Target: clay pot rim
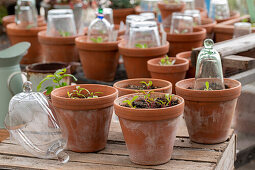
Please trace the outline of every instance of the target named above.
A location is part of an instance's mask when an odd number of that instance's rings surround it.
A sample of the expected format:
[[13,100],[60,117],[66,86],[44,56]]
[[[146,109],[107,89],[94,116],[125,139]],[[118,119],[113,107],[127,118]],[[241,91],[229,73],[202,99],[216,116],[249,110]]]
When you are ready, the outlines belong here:
[[239,81],[226,78],[224,78],[224,84],[229,85],[232,81],[234,85],[235,86],[228,88],[230,89],[217,90],[207,91],[201,90],[197,90],[185,88],[182,86],[188,82],[194,84],[195,80],[195,78],[191,78],[189,79],[185,79],[180,81],[176,83],[175,87],[176,91],[177,94],[182,96],[185,100],[196,101],[222,101],[231,100],[237,98],[241,93],[241,84]]
[[[186,70],[182,70],[185,71],[187,71],[189,67],[188,68],[189,62],[190,61],[184,58],[170,57],[168,58],[170,59],[175,59],[181,62],[182,63],[166,66],[162,66],[159,64],[158,64],[161,59],[165,57],[160,57],[162,58],[156,58],[148,60],[147,63],[149,65],[152,67],[163,68],[170,69],[174,69],[178,67],[182,67]],[[153,63],[153,62],[157,61],[158,61],[157,64]],[[181,72],[181,71],[177,71],[180,72]]]
[[32,68],[30,68],[35,66],[47,64],[52,65],[56,64],[60,66],[64,66],[61,68],[66,68],[67,70],[67,74],[69,69],[69,74],[70,72],[71,65],[67,63],[63,62],[45,62],[47,63],[39,62],[41,63],[37,63],[31,64],[26,66],[25,70],[28,72],[39,73],[56,73],[54,72],[58,69],[44,70],[37,70]]
[[[122,40],[118,45],[119,50],[122,55],[130,57],[148,57],[152,56],[163,55],[167,53],[169,49],[169,43],[167,40],[165,45],[162,45],[158,47],[146,48],[147,49],[136,48],[132,48],[124,47],[124,40]],[[145,56],[144,53],[147,53]]]
[[[217,24],[217,21],[214,20],[210,18],[201,18],[201,25],[196,26],[199,27],[200,26],[204,27],[208,27],[213,26]],[[210,23],[203,24],[203,21],[207,21]]]
[[45,31],[40,31],[38,34],[38,38],[39,42],[43,43],[44,44],[56,44],[54,45],[59,44],[74,44],[75,42],[75,38],[79,36],[79,35],[64,37],[59,37],[47,36],[46,33],[47,30],[43,30]]
[[[174,96],[175,98],[176,96],[180,103],[174,106],[163,108],[137,109],[126,107],[120,105],[120,101],[130,98],[136,95],[141,96],[143,95],[139,93],[132,93],[134,94],[129,94],[119,97],[116,100],[115,98],[114,104],[115,112],[117,116],[128,120],[141,121],[150,121],[167,120],[179,117],[182,113],[182,111],[177,111],[180,109],[184,108],[184,100],[181,96],[175,95]],[[155,92],[151,94],[154,96],[162,96],[166,94],[168,93],[166,93]],[[146,111],[146,115],[145,116],[144,111]]]
[[238,11],[230,11],[230,17],[226,19],[216,19],[217,23],[219,23],[230,20],[235,19],[235,18],[240,17],[240,12]]
[[[117,98],[118,92],[116,88],[110,86],[97,84],[79,84],[75,85],[72,85],[59,88],[55,89],[51,92],[51,97],[54,107],[62,108],[68,110],[91,110],[108,107],[112,105],[114,100]],[[106,95],[96,98],[84,99],[76,99],[68,98],[61,96],[55,94],[59,92],[68,89],[72,89],[77,86],[79,86],[83,88],[89,88],[89,87],[93,88],[97,86],[98,87],[107,89],[111,89],[113,92],[113,93]],[[68,105],[63,105],[62,103],[68,103]]]
[[131,81],[139,81],[137,82],[144,81],[159,81],[167,84],[167,86],[155,89],[144,90],[142,90],[146,92],[156,90],[163,91],[161,90],[172,88],[172,83],[166,80],[159,79],[149,78],[132,78],[134,79],[129,79],[121,80],[113,84],[113,87],[117,89],[117,90],[121,89],[122,90],[126,90],[124,91],[132,93],[136,90],[132,89],[130,89],[122,87],[120,87],[120,84],[125,83]]
[[18,28],[16,24],[17,23],[11,23],[6,26],[7,30],[7,34],[12,35],[22,36],[26,36],[30,35],[37,36],[38,32],[45,30],[47,27],[48,26],[35,27],[28,29],[22,28]]
[[[176,58],[182,58],[182,59],[185,57],[179,57],[182,55],[190,54],[190,58],[191,56],[192,51],[184,51],[186,52],[181,52],[177,54],[176,53]],[[189,65],[192,66],[191,59],[191,58],[188,59],[189,58],[184,58],[186,59],[189,61]]]

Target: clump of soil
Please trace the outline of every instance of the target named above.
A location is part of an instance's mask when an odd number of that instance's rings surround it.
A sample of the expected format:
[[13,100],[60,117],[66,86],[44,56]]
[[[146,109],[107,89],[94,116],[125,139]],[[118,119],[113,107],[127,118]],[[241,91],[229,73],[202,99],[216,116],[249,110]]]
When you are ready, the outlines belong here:
[[138,85],[129,85],[124,88],[135,90],[144,90],[157,89],[161,87],[157,87],[153,85],[152,86],[148,86],[148,88],[145,84],[142,84]]
[[[160,101],[167,103],[168,102],[166,98],[158,98],[153,102],[148,102],[144,99],[142,98],[140,98],[138,99],[133,102],[132,103],[133,107],[135,107],[137,109],[147,109],[158,108],[162,108],[174,106],[179,104],[179,103],[178,99],[174,100],[171,100],[170,104],[168,105],[163,105]],[[121,106],[127,107],[131,107],[127,104],[125,104]]]

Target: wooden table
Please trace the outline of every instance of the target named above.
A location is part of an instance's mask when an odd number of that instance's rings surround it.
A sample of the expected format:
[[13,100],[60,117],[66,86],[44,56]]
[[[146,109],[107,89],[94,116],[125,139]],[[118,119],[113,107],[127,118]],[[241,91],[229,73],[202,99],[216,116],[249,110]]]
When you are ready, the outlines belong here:
[[219,170],[227,170],[234,169],[234,163],[236,152],[236,137],[232,130],[226,142],[215,145],[204,145],[193,143],[189,139],[186,127],[182,120],[180,124],[175,143],[172,158],[168,163],[157,166],[142,166],[134,164],[129,160],[128,154],[119,124],[116,122],[112,122],[106,148],[98,153],[78,153],[67,151],[70,156],[70,161],[66,164],[60,164],[57,160],[53,159],[48,160],[44,159],[36,158],[23,149],[22,147],[13,143],[8,138],[0,143],[0,167],[4,168],[33,169],[70,169],[74,170],[81,169],[168,169],[175,170],[173,169],[182,170],[210,170],[214,169]]

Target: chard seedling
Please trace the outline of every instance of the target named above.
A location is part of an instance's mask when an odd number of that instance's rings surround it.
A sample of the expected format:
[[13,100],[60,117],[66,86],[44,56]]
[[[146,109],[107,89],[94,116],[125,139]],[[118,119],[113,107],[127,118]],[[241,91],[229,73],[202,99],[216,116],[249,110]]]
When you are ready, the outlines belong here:
[[145,49],[143,48],[148,48],[148,45],[146,44],[142,44],[138,43],[134,45],[136,46],[134,47],[138,48],[142,48]]
[[91,41],[95,43],[102,43],[103,42],[103,38],[100,36],[96,37],[98,38],[90,38]]
[[60,36],[65,37],[71,36],[71,33],[66,31],[59,31]]
[[150,88],[152,85],[152,81],[150,81],[147,83],[144,81],[139,82],[142,84],[145,84],[148,90],[149,88],[150,90]]
[[60,69],[56,71],[53,75],[49,75],[44,78],[38,85],[37,87],[37,91],[41,91],[42,85],[45,81],[50,80],[57,85],[53,86],[47,86],[46,88],[47,92],[46,90],[46,95],[49,95],[53,90],[55,88],[63,87],[67,85],[67,83],[63,82],[61,82],[62,79],[66,77],[71,77],[76,81],[77,81],[76,77],[75,77],[71,74],[65,74],[66,72],[66,68],[62,68],[64,69]]
[[[68,90],[67,94],[69,98],[76,99],[84,98],[88,99],[93,98],[97,98],[99,97],[95,94],[102,94],[102,92],[91,92],[88,90],[84,88],[79,87],[81,86],[76,86],[76,90],[73,90],[73,91],[71,94]],[[85,94],[82,92],[86,91],[87,93]]]
[[160,60],[159,64],[162,66],[169,66],[174,65],[174,62],[175,64],[176,60],[170,60],[167,54],[165,57]]
[[126,103],[127,104],[132,108],[136,108],[136,106],[133,106],[133,102],[140,96],[135,96],[130,100],[126,100],[122,101],[122,103]]

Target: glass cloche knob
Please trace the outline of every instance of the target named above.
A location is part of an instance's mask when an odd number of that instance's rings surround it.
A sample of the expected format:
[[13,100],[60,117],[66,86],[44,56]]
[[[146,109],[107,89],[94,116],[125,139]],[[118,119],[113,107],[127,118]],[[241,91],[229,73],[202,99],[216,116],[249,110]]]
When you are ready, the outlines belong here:
[[65,163],[69,161],[69,155],[63,151],[66,145],[66,140],[62,136],[61,130],[58,124],[56,117],[56,113],[51,103],[42,93],[38,92],[32,92],[32,83],[28,81],[23,84],[23,92],[16,95],[10,100],[8,113],[5,119],[5,124],[6,128],[9,132],[12,137],[11,140],[15,140],[19,144],[24,147],[27,151],[36,156],[42,158],[50,158],[57,157],[60,162]]
[[221,60],[219,53],[213,48],[214,42],[210,39],[206,39],[204,42],[204,49],[200,51],[200,52],[197,59],[196,70],[195,82],[194,89],[197,90],[220,90],[225,89],[223,75]]

